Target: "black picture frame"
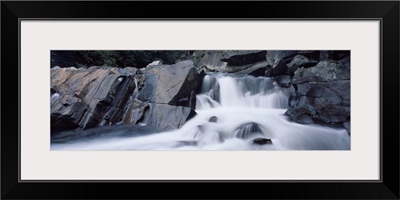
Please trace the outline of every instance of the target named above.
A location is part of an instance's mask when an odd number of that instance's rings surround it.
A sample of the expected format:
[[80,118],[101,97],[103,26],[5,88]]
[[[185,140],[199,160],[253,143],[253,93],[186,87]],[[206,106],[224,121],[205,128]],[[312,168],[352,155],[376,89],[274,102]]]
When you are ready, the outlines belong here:
[[[258,1],[250,2],[234,1],[230,2],[224,1],[219,2],[149,1],[145,2],[133,1],[108,2],[104,1],[89,1],[85,2],[75,1],[1,1],[1,8],[1,130],[1,199],[126,199],[166,199],[197,198],[252,199],[256,198],[267,199],[399,199],[399,57],[399,1],[393,1],[291,1]],[[148,19],[174,19],[181,20],[190,19],[213,20],[218,19],[235,20],[302,19],[312,20],[329,19],[341,20],[358,19],[379,19],[381,23],[381,134],[381,181],[337,181],[333,182],[315,181],[151,181],[133,182],[129,181],[113,182],[79,181],[47,182],[19,182],[19,141],[18,134],[20,130],[20,90],[19,69],[19,19]],[[151,8],[160,7],[156,11]]]

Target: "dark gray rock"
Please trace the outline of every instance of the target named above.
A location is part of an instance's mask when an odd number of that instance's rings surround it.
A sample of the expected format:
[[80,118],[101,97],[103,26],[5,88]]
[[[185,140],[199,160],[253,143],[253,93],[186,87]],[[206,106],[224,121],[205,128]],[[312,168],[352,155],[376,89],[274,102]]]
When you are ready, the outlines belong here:
[[281,76],[277,76],[275,79],[276,82],[280,87],[285,88],[289,88],[291,85],[291,77],[288,75],[279,75]]
[[224,52],[225,51],[205,51],[201,53],[203,54],[196,55],[196,57],[194,60],[196,66],[207,71],[223,71],[223,70],[227,64],[227,63],[222,61],[221,58]]
[[266,58],[266,59],[273,68],[274,68],[283,60],[287,60],[288,58],[292,58],[299,52],[297,51],[281,51],[277,50],[275,51],[267,51]]
[[225,62],[229,65],[234,66],[246,65],[259,62],[265,60],[266,52],[267,51],[253,51],[235,50],[231,50],[227,51],[224,51],[220,59],[221,61]]
[[218,121],[217,117],[216,116],[212,116],[209,120],[209,122],[214,122],[214,123]]
[[340,50],[342,51],[320,51],[319,58],[320,61],[327,60],[340,60],[346,57],[350,56],[350,51],[344,50]]
[[252,144],[260,145],[271,144],[272,144],[272,143],[271,139],[265,138],[256,138],[252,140]]
[[178,145],[177,143],[177,147],[186,146],[197,146],[198,142],[194,140],[189,140],[187,141],[177,141]]
[[256,77],[260,77],[264,76],[266,71],[268,67],[266,65],[265,67],[259,68],[253,71],[248,74],[249,75]]
[[[51,128],[52,132],[56,132],[75,129],[77,128],[84,129],[100,126],[104,126],[120,124],[126,124],[130,125],[144,123],[164,130],[177,128],[183,125],[189,119],[195,115],[194,110],[190,108],[195,106],[195,90],[199,81],[192,62],[183,62],[170,66],[162,65],[150,66],[151,70],[143,72],[134,68],[108,68],[92,67],[88,69],[62,68],[51,68]],[[140,94],[144,96],[148,95],[152,95],[150,99],[140,100],[136,98]]]
[[351,134],[351,130],[350,132],[351,129],[350,125],[350,121],[346,121],[348,122],[344,122],[343,125],[349,135]]
[[287,64],[289,74],[294,75],[295,71],[299,68],[303,68],[301,67],[307,68],[313,66],[315,66],[318,62],[318,61],[310,59],[302,55],[296,55],[291,61],[291,62]]
[[349,121],[350,117],[350,107],[339,106],[335,105],[328,104],[324,106],[320,106],[320,107],[318,110],[319,120],[321,120],[325,123],[332,124],[341,124],[344,122]]
[[179,106],[183,106],[188,107],[195,108],[195,103],[196,101],[194,92],[196,91],[197,87],[201,81],[200,76],[195,67],[192,61],[185,61],[172,65],[157,65],[150,69],[145,71],[145,84],[143,88],[139,93],[137,99],[143,101],[160,104],[165,104]]
[[298,115],[295,120],[297,123],[304,124],[310,124],[314,123],[314,122],[311,117],[312,116],[306,115]]
[[160,128],[164,130],[171,130],[179,128],[184,125],[186,121],[190,119],[196,115],[196,112],[192,109],[187,107],[179,106],[174,106],[163,104],[150,104],[149,116],[148,119],[145,119],[148,125]]
[[339,80],[349,80],[350,78],[350,67],[349,63],[345,63],[337,61],[328,60],[326,61],[320,61],[316,66],[308,68],[301,68],[295,71],[292,81],[295,85],[296,84],[307,82],[325,82]]
[[73,129],[78,127],[83,128],[87,128],[107,124],[116,124],[122,117],[122,110],[135,87],[135,84],[133,75],[137,69],[129,68],[122,69],[108,68],[101,68],[93,67],[88,69],[60,68],[51,70],[51,88],[57,92],[52,95],[58,95],[58,98],[52,98],[51,107],[51,131]]
[[131,97],[130,101],[126,104],[122,122],[124,123],[122,124],[133,124],[146,123],[145,119],[148,120],[150,113],[150,104],[146,102],[140,101]]
[[51,131],[71,130],[79,127],[79,122],[81,118],[87,107],[87,104],[80,99],[76,97],[69,95],[65,95],[51,105],[51,113],[50,117],[51,121]]
[[266,76],[271,77],[275,76],[280,75],[288,74],[288,68],[287,64],[291,62],[291,61],[298,51],[268,51],[266,55],[266,59],[271,67],[266,72]]

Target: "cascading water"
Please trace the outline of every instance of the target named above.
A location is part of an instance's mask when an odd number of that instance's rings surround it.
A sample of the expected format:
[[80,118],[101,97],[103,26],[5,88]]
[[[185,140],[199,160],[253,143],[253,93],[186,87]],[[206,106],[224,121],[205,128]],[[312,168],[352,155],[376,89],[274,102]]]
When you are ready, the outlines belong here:
[[[303,125],[291,122],[284,116],[288,103],[288,98],[280,87],[275,85],[271,78],[247,76],[241,76],[213,73],[204,77],[201,93],[197,95],[196,111],[197,115],[186,123],[183,127],[177,130],[134,137],[121,137],[97,139],[72,143],[52,145],[52,149],[63,150],[131,150],[214,150],[346,150],[350,149],[350,137],[344,129],[337,129],[312,125]],[[261,145],[254,144],[253,139],[269,139],[273,143]]]

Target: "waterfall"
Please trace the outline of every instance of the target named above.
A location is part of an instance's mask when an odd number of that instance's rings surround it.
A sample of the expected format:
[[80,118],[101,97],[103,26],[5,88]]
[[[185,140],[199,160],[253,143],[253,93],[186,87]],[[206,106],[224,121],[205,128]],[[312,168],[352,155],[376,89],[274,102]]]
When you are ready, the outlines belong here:
[[[177,130],[136,137],[107,139],[99,139],[92,142],[84,142],[65,145],[52,145],[52,149],[107,150],[129,149],[134,150],[251,150],[350,150],[350,138],[345,129],[324,127],[316,125],[304,125],[291,122],[284,114],[288,105],[288,97],[285,93],[270,77],[239,76],[230,74],[210,73],[204,77],[201,90],[197,95],[196,108],[197,115]],[[271,141],[271,143],[261,145],[253,143],[255,139],[267,141]]]

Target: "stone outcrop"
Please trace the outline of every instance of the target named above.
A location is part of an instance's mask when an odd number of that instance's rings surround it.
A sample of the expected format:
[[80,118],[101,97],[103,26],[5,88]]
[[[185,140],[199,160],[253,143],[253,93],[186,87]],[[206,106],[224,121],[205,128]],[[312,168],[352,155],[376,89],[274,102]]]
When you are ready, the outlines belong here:
[[192,61],[186,61],[171,65],[152,65],[142,71],[135,68],[106,68],[92,67],[88,69],[62,68],[51,68],[51,128],[52,132],[75,129],[79,128],[84,129],[100,126],[120,124],[138,124],[143,123],[163,129],[167,130],[177,128],[181,126],[189,119],[195,115],[195,91],[200,81],[200,78]]
[[197,53],[195,57],[195,62],[198,68],[208,71],[214,71],[256,76],[263,76],[272,77],[279,87],[284,88],[289,88],[286,92],[289,97],[289,108],[285,114],[293,121],[304,124],[318,123],[332,125],[342,124],[350,134],[350,51],[314,51],[310,50],[300,51],[281,51],[202,51]]
[[291,117],[291,119],[299,123],[308,124],[312,123],[331,124],[343,124],[350,135],[349,121],[350,123],[350,61],[349,56],[339,61],[329,60],[319,61],[317,65],[309,68],[300,68],[296,70],[292,79],[292,83],[297,90],[291,94],[289,98],[289,108],[285,114]]

